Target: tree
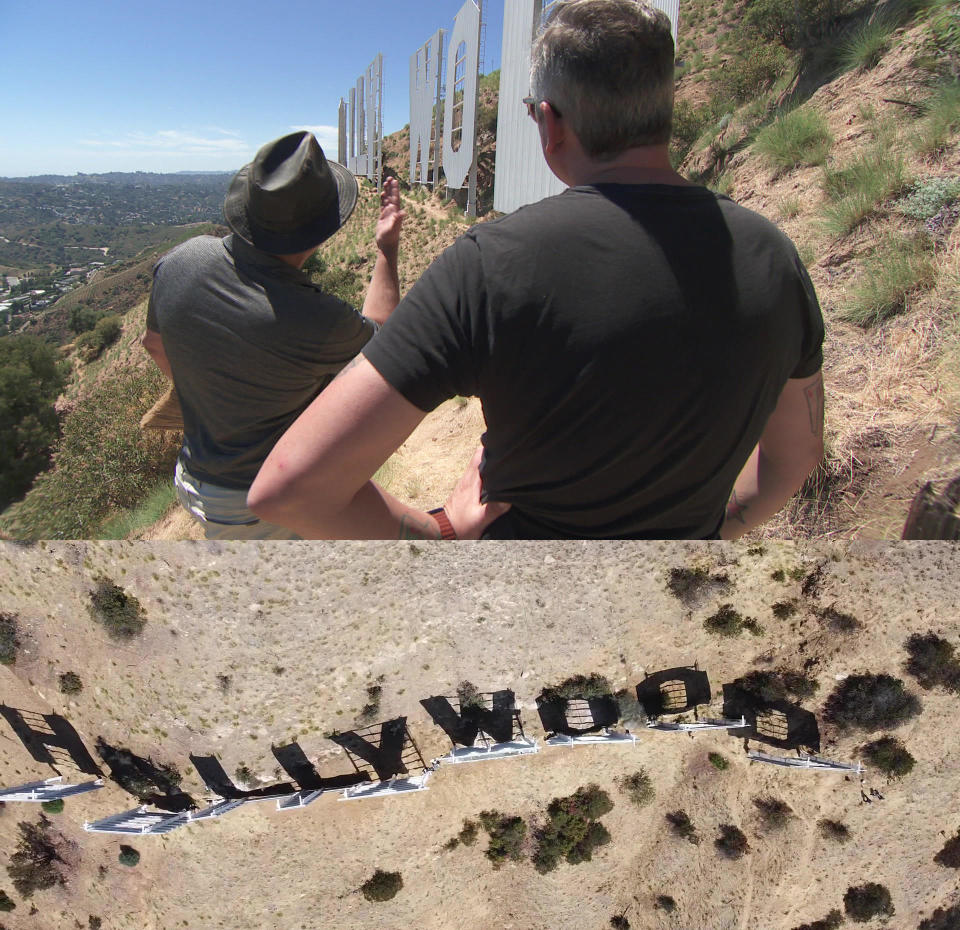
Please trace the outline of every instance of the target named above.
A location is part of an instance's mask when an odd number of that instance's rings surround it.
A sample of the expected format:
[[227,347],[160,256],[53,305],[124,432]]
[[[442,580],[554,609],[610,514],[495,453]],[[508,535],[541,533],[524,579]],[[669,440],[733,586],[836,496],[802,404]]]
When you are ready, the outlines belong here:
[[104,625],[111,637],[119,639],[129,638],[141,633],[146,623],[143,609],[137,598],[129,594],[104,576],[97,580],[97,587],[90,595],[90,603],[87,608],[93,618]]
[[51,448],[59,436],[59,418],[53,404],[65,384],[65,373],[54,348],[36,337],[27,335],[0,337],[0,511],[28,491],[35,476],[49,465]]
[[844,896],[844,908],[846,913],[854,922],[866,922],[879,915],[892,916],[895,912],[889,891],[885,886],[877,883],[867,883],[861,886],[849,887]]
[[908,659],[904,666],[906,672],[916,678],[921,688],[928,690],[938,686],[954,692],[960,692],[960,661],[955,654],[955,647],[946,640],[931,632],[924,634],[916,633],[911,635],[906,642],[905,646],[908,653]]
[[392,899],[403,887],[401,872],[388,872],[377,869],[371,878],[364,882],[360,889],[364,897],[369,901],[380,902]]
[[886,674],[868,674],[852,675],[840,683],[828,698],[824,708],[824,718],[842,729],[857,728],[868,731],[899,726],[920,713],[921,703],[916,696],[906,691],[901,680]]
[[134,867],[140,862],[140,853],[134,848],[128,845],[121,845],[118,857],[118,862],[128,867]]
[[890,736],[885,736],[865,745],[861,751],[869,763],[891,778],[900,778],[911,772],[916,762],[914,758],[898,738]]
[[714,845],[722,856],[729,859],[739,859],[750,850],[746,835],[736,826],[729,824],[720,824],[720,836],[714,841]]
[[934,856],[934,862],[941,866],[949,868],[960,869],[960,831],[957,835],[948,840],[940,851]]
[[65,881],[62,871],[63,861],[59,854],[57,844],[49,835],[50,821],[41,814],[38,823],[20,822],[18,826],[20,837],[17,849],[11,856],[7,871],[16,890],[24,898],[30,898],[35,891],[48,889]]

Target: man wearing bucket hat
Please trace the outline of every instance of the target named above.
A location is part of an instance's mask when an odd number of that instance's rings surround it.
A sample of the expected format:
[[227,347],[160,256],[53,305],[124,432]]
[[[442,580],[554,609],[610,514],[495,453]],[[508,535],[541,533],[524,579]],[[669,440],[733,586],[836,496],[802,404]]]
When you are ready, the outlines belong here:
[[397,181],[385,182],[376,234],[377,259],[361,313],[315,286],[301,269],[314,250],[348,221],[358,199],[357,181],[345,167],[327,160],[312,133],[298,131],[267,144],[233,179],[224,203],[224,216],[233,233],[222,239],[205,235],[192,239],[163,256],[155,267],[143,346],[176,386],[183,415],[184,439],[174,478],[180,503],[204,526],[206,538],[292,538],[290,531],[258,519],[246,506],[246,492],[276,440],[345,365],[355,357],[400,301],[397,261],[402,220]]

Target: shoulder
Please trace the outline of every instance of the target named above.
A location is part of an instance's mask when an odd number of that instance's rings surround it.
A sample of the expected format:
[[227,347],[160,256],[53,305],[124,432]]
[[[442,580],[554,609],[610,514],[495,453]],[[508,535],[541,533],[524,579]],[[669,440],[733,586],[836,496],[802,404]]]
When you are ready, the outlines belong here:
[[219,257],[227,257],[223,239],[213,236],[205,235],[192,238],[168,251],[157,262],[154,267],[154,275],[165,265],[172,266],[180,266],[209,261]]

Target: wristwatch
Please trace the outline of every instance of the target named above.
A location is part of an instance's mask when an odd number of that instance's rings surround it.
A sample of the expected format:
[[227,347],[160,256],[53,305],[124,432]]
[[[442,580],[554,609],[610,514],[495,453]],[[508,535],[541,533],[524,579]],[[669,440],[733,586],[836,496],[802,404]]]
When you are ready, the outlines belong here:
[[435,518],[440,528],[442,540],[456,540],[457,536],[453,526],[446,513],[443,506],[431,510],[427,512]]

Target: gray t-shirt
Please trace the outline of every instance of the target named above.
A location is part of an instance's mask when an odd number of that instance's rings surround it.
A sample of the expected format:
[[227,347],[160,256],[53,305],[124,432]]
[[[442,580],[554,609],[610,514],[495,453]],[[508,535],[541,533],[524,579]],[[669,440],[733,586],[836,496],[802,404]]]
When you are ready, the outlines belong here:
[[339,299],[324,293],[302,272],[230,235],[223,239],[203,235],[182,244],[161,258],[155,268],[146,326],[160,333],[182,406],[185,431],[182,458],[192,476],[229,488],[247,488],[280,436],[348,361],[355,357],[377,329],[376,324]]

